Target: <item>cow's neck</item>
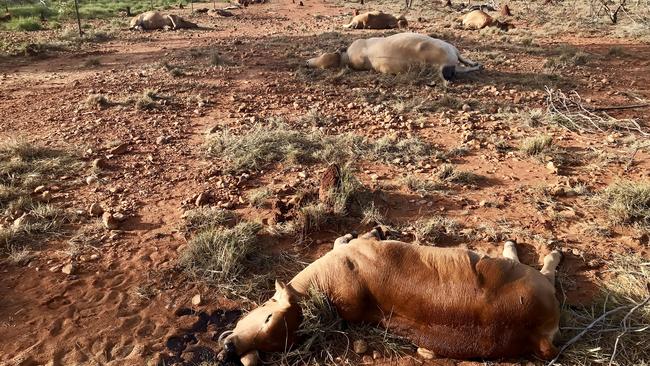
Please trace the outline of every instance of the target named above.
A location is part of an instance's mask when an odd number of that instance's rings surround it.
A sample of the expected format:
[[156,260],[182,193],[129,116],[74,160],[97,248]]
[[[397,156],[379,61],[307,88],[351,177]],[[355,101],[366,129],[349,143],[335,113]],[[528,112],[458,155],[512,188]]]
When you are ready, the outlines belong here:
[[299,296],[304,298],[310,296],[310,288],[328,295],[330,291],[330,286],[328,266],[324,265],[325,261],[321,258],[308,266],[295,276],[290,282],[290,283],[293,288],[299,295]]

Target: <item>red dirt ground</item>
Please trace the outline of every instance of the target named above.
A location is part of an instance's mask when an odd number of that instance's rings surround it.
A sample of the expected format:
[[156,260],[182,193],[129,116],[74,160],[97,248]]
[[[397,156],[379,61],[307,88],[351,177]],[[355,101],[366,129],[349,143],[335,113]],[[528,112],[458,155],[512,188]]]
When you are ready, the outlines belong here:
[[[323,166],[278,167],[254,174],[242,184],[223,188],[217,182],[237,178],[222,175],[218,164],[205,156],[202,146],[207,128],[231,126],[243,130],[270,116],[282,116],[298,126],[297,118],[315,108],[335,121],[322,129],[329,134],[350,131],[376,138],[389,133],[420,136],[444,150],[459,146],[469,131],[477,138],[469,140],[470,154],[453,160],[457,167],[488,177],[477,187],[455,185],[448,194],[422,196],[409,192],[400,181],[407,173],[426,179],[433,176],[440,160],[421,165],[359,163],[358,178],[368,187],[376,186],[370,175],[379,174],[381,185],[395,185],[379,201],[387,219],[400,224],[438,213],[452,218],[468,229],[488,224],[520,240],[522,262],[536,266],[555,244],[567,249],[560,275],[574,279],[564,290],[571,304],[588,303],[596,290],[595,281],[603,276],[607,261],[615,254],[635,253],[648,258],[648,239],[628,227],[614,227],[613,237],[601,238],[584,232],[585,225],[606,225],[607,213],[582,197],[556,197],[554,205],[540,208],[536,199],[540,187],[581,182],[595,192],[618,178],[646,180],[650,177],[648,151],[640,150],[627,170],[631,143],[648,137],[627,133],[575,133],[556,127],[527,128],[516,111],[544,107],[544,84],[572,86],[595,105],[629,104],[631,93],[646,101],[650,96],[650,46],[625,40],[572,36],[538,39],[540,53],[511,43],[488,42],[476,32],[446,29],[431,22],[410,21],[414,31],[426,33],[451,33],[458,48],[486,65],[481,75],[452,84],[447,94],[460,100],[475,99],[480,106],[466,112],[453,108],[421,113],[391,111],[390,102],[414,100],[438,101],[445,93],[442,89],[397,82],[369,73],[351,73],[335,78],[333,72],[311,73],[303,69],[302,62],[320,51],[343,45],[355,38],[385,31],[343,31],[338,27],[351,13],[351,6],[308,1],[302,7],[285,0],[234,10],[235,18],[193,17],[208,28],[190,31],[138,33],[119,31],[115,40],[42,59],[19,57],[0,59],[0,138],[20,138],[47,145],[72,147],[84,153],[85,161],[105,156],[112,141],[126,142],[129,150],[107,159],[109,167],[100,174],[101,183],[76,185],[55,195],[57,203],[74,210],[85,210],[93,201],[129,215],[114,239],[105,235],[99,246],[77,256],[78,271],[70,276],[49,268],[68,262],[65,240],[51,240],[26,267],[4,263],[0,292],[0,365],[155,365],[179,345],[190,344],[197,355],[205,347],[217,347],[213,337],[233,321],[242,305],[219,295],[218,290],[182,275],[175,264],[185,242],[181,216],[191,198],[207,190],[224,203],[253,188],[269,185],[276,189],[287,183],[316,184]],[[543,164],[515,152],[521,139],[543,133],[551,133],[557,143],[579,158],[590,154],[590,161],[551,174]],[[170,99],[158,109],[143,112],[129,107],[88,108],[84,103],[88,95],[100,93],[115,101],[139,94],[151,88]],[[558,71],[556,79],[547,78],[543,67],[545,51],[561,43],[572,44],[593,56],[586,65]],[[313,243],[300,251],[308,261],[327,251],[334,237],[362,226],[325,227],[307,237]],[[473,240],[449,243],[499,256],[501,243],[479,235]],[[257,210],[237,201],[234,209],[248,219],[268,216],[268,210]],[[648,108],[611,113],[617,117],[633,117],[648,125]],[[206,52],[219,51],[231,66],[208,66]],[[152,286],[159,292],[147,301],[132,294],[140,286]],[[179,316],[198,292],[204,301],[192,315]],[[160,65],[161,61],[180,67],[185,74],[175,78]],[[613,57],[606,54],[612,45],[621,45],[630,56]],[[499,63],[484,56],[494,50],[506,60]],[[502,138],[512,150],[504,153],[494,146]],[[275,243],[275,250],[292,246],[289,239]],[[340,36],[318,37],[321,32],[340,31]],[[99,66],[86,66],[90,58],[101,60]],[[159,136],[170,136],[167,144],[156,143]],[[307,171],[306,183],[296,173]],[[196,355],[183,352],[186,362]],[[435,364],[455,364],[450,359]],[[593,163],[600,156],[608,162]]]

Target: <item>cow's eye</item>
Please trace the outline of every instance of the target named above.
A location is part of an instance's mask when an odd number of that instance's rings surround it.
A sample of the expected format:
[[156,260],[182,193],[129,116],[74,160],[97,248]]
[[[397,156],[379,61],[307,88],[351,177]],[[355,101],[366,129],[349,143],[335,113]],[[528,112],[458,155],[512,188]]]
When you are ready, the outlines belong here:
[[268,323],[270,320],[272,316],[272,314],[269,314],[266,319],[265,322],[266,323]]

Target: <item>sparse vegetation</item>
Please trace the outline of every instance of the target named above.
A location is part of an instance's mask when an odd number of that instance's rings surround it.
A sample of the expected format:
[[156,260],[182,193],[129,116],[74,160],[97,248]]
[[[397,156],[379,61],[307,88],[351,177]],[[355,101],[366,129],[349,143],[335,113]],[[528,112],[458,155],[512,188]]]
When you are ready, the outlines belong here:
[[520,151],[521,151],[528,156],[537,156],[549,150],[553,145],[553,137],[546,135],[541,135],[539,136],[531,137],[526,139],[521,143],[520,147]]
[[101,65],[101,62],[99,58],[95,57],[90,57],[92,58],[88,58],[84,63],[84,66],[89,67],[96,67]]
[[185,232],[195,232],[210,228],[215,228],[223,226],[234,221],[236,217],[234,213],[227,210],[210,207],[200,207],[195,209],[189,210],[184,213],[183,217],[185,224]]
[[561,325],[563,344],[589,326],[591,327],[578,341],[563,352],[560,359],[562,363],[578,365],[609,363],[613,365],[646,365],[650,357],[650,339],[647,334],[650,324],[650,264],[646,259],[633,255],[624,256],[618,255],[610,262],[605,279],[600,284],[601,292],[590,307],[563,307],[564,321]]
[[249,255],[253,254],[258,249],[257,233],[263,228],[260,224],[252,222],[241,222],[232,228],[210,227],[196,233],[189,241],[185,250],[181,253],[180,264],[188,273],[206,280],[235,287],[239,278],[250,265]]
[[159,97],[156,90],[150,89],[146,89],[148,90],[144,90],[142,94],[135,99],[135,105],[136,109],[141,110],[149,110],[157,108],[160,105],[156,101]]
[[362,217],[361,223],[365,225],[382,225],[385,221],[385,217],[375,205],[372,201],[368,206],[364,207],[362,213],[363,219]]
[[88,107],[100,109],[105,108],[111,105],[112,104],[111,102],[105,95],[101,94],[92,94],[87,97],[87,98],[85,102]]
[[597,195],[596,199],[601,205],[607,209],[610,219],[619,224],[625,223],[628,224],[636,223],[650,228],[650,181],[636,181],[622,180],[611,184]]
[[453,165],[449,164],[444,164],[439,167],[437,173],[437,177],[441,180],[453,183],[462,184],[466,184],[470,185],[479,183],[485,178],[478,174],[472,172],[460,170],[456,170]]
[[390,136],[374,141],[350,134],[332,136],[323,134],[316,130],[302,131],[289,128],[286,124],[276,123],[269,126],[257,125],[242,135],[235,134],[230,130],[223,130],[208,136],[207,147],[208,154],[218,158],[225,162],[229,171],[237,171],[249,169],[261,169],[273,163],[302,164],[312,164],[318,162],[331,162],[336,161],[343,162],[354,157],[362,157],[369,160],[397,163],[422,160],[434,153],[435,149],[430,145],[417,138],[400,139]]
[[248,196],[248,200],[252,206],[257,207],[261,207],[271,195],[272,191],[268,188],[260,188],[249,192]]
[[458,236],[460,232],[460,226],[455,220],[440,216],[435,216],[428,218],[419,220],[413,224],[414,228],[415,238],[418,243],[425,244],[437,244],[442,238],[452,238]]
[[579,66],[587,64],[591,56],[583,51],[578,51],[575,47],[564,45],[559,47],[557,51],[557,56],[553,57],[547,59],[544,65],[545,68],[553,70],[560,68],[564,68],[570,66]]
[[30,143],[17,141],[6,141],[0,144],[0,219],[9,224],[6,226],[0,225],[0,252],[13,252],[22,250],[22,246],[35,242],[29,239],[38,236],[58,233],[67,219],[67,214],[62,209],[47,203],[48,199],[44,197],[46,189],[40,190],[35,194],[34,189],[47,184],[64,174],[68,174],[78,169],[80,165],[72,154],[59,150],[38,146]]
[[12,20],[3,26],[9,30],[18,31],[38,31],[43,29],[40,21],[38,18],[28,17],[18,17],[11,19]]
[[438,181],[433,181],[429,179],[425,178],[417,177],[413,175],[409,175],[404,178],[404,183],[408,188],[412,192],[420,194],[428,194],[437,191],[441,191],[446,188],[445,184]]

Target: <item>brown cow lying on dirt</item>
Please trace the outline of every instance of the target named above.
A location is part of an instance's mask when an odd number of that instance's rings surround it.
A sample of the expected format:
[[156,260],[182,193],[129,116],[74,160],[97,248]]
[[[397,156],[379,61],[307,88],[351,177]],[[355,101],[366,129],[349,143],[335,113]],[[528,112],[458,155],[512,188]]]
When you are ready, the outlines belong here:
[[171,14],[166,14],[166,15],[156,11],[150,11],[138,15],[133,18],[130,23],[130,29],[135,30],[145,30],[168,29],[176,30],[177,29],[183,29],[198,28],[197,24],[185,20],[177,15]]
[[[327,68],[336,68],[348,66],[356,70],[374,70],[381,73],[396,74],[406,72],[419,67],[439,67],[441,75],[444,80],[451,80],[458,74],[476,71],[483,69],[481,65],[462,56],[456,47],[444,41],[420,34],[414,33],[400,33],[390,36],[355,40],[347,49],[333,53],[327,53],[307,61],[308,67]],[[465,67],[460,64],[470,66]]]
[[514,28],[513,24],[507,22],[503,22],[495,19],[483,11],[481,10],[474,10],[456,19],[462,23],[463,27],[467,29],[481,29],[490,26],[496,27],[502,30],[508,31],[510,29]]
[[380,11],[373,11],[357,15],[352,19],[350,23],[343,26],[344,28],[357,29],[383,29],[406,28],[408,27],[408,23],[406,19],[403,15],[398,18],[390,14],[384,13]]
[[334,249],[305,268],[286,285],[276,281],[276,293],[271,299],[239,320],[234,330],[223,333],[220,337],[224,343],[223,357],[230,359],[239,357],[245,365],[257,364],[259,351],[269,352],[286,350],[295,342],[295,333],[301,323],[301,308],[298,300],[309,296],[310,288],[324,293],[334,305],[342,318],[351,322],[363,322],[380,325],[408,338],[439,356],[459,359],[476,358],[511,358],[532,354],[544,359],[551,359],[558,353],[552,341],[559,328],[560,307],[555,295],[555,270],[562,256],[555,250],[545,257],[541,272],[519,262],[514,242],[506,242],[503,252],[504,258],[492,258],[464,249],[438,248],[385,240],[382,228],[377,228],[357,240],[350,234],[335,240]]

